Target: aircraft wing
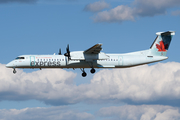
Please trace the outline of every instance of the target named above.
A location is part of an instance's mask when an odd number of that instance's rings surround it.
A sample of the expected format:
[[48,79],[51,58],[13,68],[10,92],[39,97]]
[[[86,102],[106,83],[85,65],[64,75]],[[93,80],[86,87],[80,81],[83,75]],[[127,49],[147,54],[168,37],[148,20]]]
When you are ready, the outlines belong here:
[[100,52],[102,49],[102,44],[97,44],[88,49],[84,51],[75,51],[70,53],[71,55],[71,59],[74,60],[72,59],[77,60],[83,60],[88,61],[99,60],[108,59],[109,57],[109,56],[102,52]]
[[91,54],[96,54],[100,53],[101,49],[102,51],[102,46],[101,48],[102,44],[97,44],[88,49],[84,51],[84,53]]

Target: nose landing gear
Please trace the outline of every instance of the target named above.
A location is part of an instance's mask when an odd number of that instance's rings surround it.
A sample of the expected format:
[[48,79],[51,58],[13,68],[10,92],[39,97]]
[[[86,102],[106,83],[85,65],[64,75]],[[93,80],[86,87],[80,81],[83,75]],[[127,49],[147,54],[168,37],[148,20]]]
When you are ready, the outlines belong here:
[[15,68],[13,68],[13,73],[16,74],[17,70],[16,72]]

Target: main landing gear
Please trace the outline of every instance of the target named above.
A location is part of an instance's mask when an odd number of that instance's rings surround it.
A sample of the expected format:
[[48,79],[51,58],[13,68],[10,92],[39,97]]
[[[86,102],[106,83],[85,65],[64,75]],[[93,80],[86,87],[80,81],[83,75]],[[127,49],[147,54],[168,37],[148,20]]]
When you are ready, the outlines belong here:
[[84,67],[83,69],[81,68],[80,68],[83,73],[82,74],[83,77],[86,77],[87,75],[88,74],[84,71]]
[[[92,73],[92,74],[96,72],[93,66],[93,62],[88,62],[88,63],[91,68],[90,72]],[[80,68],[83,73],[82,74],[83,77],[86,77],[87,75],[87,74],[84,70],[84,68]]]
[[[83,77],[86,77],[87,75],[88,74],[84,71],[84,67],[83,69],[81,68],[80,68],[83,73],[82,74]],[[90,71],[92,74],[95,73],[95,69],[93,67]]]
[[15,68],[13,68],[13,73],[16,74],[17,70],[16,72]]
[[82,74],[83,77],[86,77],[87,75],[86,71],[85,73],[84,71]]
[[92,74],[95,73],[95,69],[93,67],[90,71]]

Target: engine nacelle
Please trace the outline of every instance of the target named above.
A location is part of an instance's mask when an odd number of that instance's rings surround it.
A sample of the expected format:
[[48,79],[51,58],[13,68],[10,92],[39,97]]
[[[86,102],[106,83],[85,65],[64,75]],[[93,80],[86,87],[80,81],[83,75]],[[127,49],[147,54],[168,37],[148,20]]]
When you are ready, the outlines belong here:
[[97,54],[88,54],[83,52],[85,51],[78,51],[74,52],[71,52],[70,55],[72,60],[83,60],[88,61],[99,60],[108,59],[109,57],[109,56],[102,52],[101,52]]

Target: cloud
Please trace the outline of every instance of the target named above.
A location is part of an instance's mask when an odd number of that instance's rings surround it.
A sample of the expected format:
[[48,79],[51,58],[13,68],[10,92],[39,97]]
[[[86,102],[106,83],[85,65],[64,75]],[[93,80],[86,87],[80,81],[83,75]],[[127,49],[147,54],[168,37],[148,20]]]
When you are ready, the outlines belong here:
[[158,15],[161,15],[166,13],[168,9],[172,8],[176,6],[180,6],[180,1],[178,0],[170,0],[172,1],[166,0],[158,0],[160,1],[152,0],[136,0],[132,2],[130,6],[122,5],[120,5],[108,11],[105,11],[99,12],[92,18],[94,21],[95,22],[118,22],[120,23],[124,21],[128,21],[130,20],[132,21],[136,19],[134,18],[141,17],[145,17],[150,16],[150,17]]
[[[118,101],[124,101],[125,103],[132,104],[161,104],[179,106],[178,100],[179,101],[180,99],[179,94],[180,96],[180,64],[178,63],[170,62],[172,63],[164,63],[166,64],[159,63],[155,65],[151,66],[146,65],[132,68],[125,69],[103,70],[96,74],[91,82],[95,84],[98,84],[102,87],[98,87],[98,89],[95,95],[100,95],[101,99],[106,99]],[[106,93],[105,95],[103,94]]]
[[51,107],[45,108],[39,108],[41,107],[33,108],[26,108],[18,110],[19,109],[0,109],[0,119],[11,120],[18,120],[16,119],[25,120],[23,119],[30,120],[51,120],[49,119],[58,120],[92,120],[97,118],[99,119],[103,118],[102,119],[119,120],[119,119],[124,120],[172,120],[176,120],[180,119],[180,115],[179,108],[175,107],[159,105],[136,105],[138,106],[132,105],[126,105],[122,106],[114,106],[101,108],[97,111],[93,111],[96,113],[94,115],[84,111],[85,110],[77,110],[77,108],[73,108],[66,106]]
[[95,117],[93,115],[85,112],[81,112],[76,110],[71,110],[67,107],[62,107],[58,106],[60,107],[41,108],[26,108],[18,110],[16,109],[8,109],[10,110],[2,109],[0,111],[0,119],[9,120],[42,120],[91,120]]
[[[0,100],[11,100],[20,101],[24,100],[35,99],[46,102],[48,104],[58,105],[63,104],[70,103],[72,102],[71,97],[75,96],[74,95],[73,88],[75,86],[73,83],[73,79],[75,78],[76,74],[71,72],[67,72],[67,71],[61,69],[45,70],[38,71],[30,73],[26,73],[21,70],[18,70],[18,73],[14,75],[11,69],[5,68],[5,65],[0,64],[0,92]],[[77,100],[72,99],[75,101]]]
[[180,14],[180,10],[176,10],[178,11],[173,11],[171,14],[174,16],[179,16]]
[[179,108],[167,106],[157,105],[144,105],[138,106],[130,105],[126,105],[124,106],[116,107],[114,106],[105,108],[101,108],[98,112],[97,114],[102,117],[108,117],[114,120],[120,120],[118,119],[125,120],[176,120],[180,119],[180,115]]
[[99,1],[97,2],[91,3],[85,6],[84,11],[97,12],[102,10],[106,8],[109,8],[110,5],[107,3],[103,1]]
[[85,84],[75,85],[73,81],[76,75],[75,73],[59,69],[43,70],[30,73],[26,73],[19,69],[16,75],[13,74],[11,69],[6,69],[4,64],[0,64],[0,100],[14,100],[18,101],[34,99],[41,101],[47,104],[54,105],[58,105],[73,104],[83,102],[93,103],[112,102],[116,103],[122,102],[135,105],[140,104],[158,104],[165,105],[180,106],[179,102],[180,98],[180,63],[172,62],[167,63],[160,63],[151,66],[145,65],[137,67],[120,69],[110,69],[112,70],[105,69],[100,71],[95,74],[93,78],[89,84]]
[[134,16],[133,9],[127,6],[126,6],[120,5],[122,6],[119,6],[115,8],[108,11],[105,11],[97,13],[97,15],[92,19],[96,22],[121,22],[129,20],[132,20],[130,21],[134,20]]
[[165,14],[167,10],[168,9],[176,6],[180,6],[180,1],[178,0],[170,0],[172,1],[166,0],[158,0],[160,1],[152,0],[136,0],[132,3],[135,5],[137,14],[140,16],[153,16],[161,14]]
[[0,0],[0,4],[3,3],[16,3],[14,2],[21,3],[35,3],[39,0]]

